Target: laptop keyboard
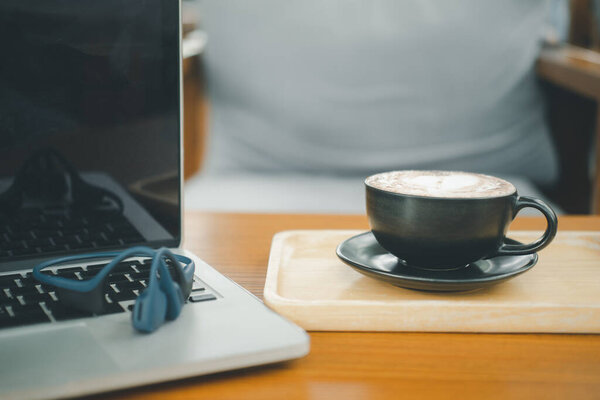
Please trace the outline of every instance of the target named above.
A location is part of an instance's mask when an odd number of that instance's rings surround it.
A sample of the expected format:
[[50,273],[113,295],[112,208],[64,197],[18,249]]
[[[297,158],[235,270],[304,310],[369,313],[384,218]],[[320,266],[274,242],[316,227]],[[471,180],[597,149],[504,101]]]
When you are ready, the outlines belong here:
[[[66,307],[58,300],[53,288],[40,283],[33,278],[31,272],[0,275],[0,328],[19,326],[48,322],[69,320],[73,319],[120,313],[132,310],[136,298],[147,285],[150,267],[150,260],[142,261],[129,261],[118,264],[112,271],[108,278],[108,284],[105,292],[106,304],[101,314],[93,314]],[[59,276],[79,280],[86,280],[96,275],[106,264],[96,264],[83,266],[57,269],[47,272]],[[187,301],[196,302],[209,301],[217,298],[213,292],[201,281],[194,277],[193,289]],[[175,277],[174,267],[169,268],[170,276]]]
[[92,251],[100,248],[129,246],[136,243],[144,243],[144,238],[128,220],[125,216],[120,213],[112,211],[87,211],[86,213],[76,212],[62,208],[43,210],[32,208],[21,210],[10,216],[0,213],[0,262],[4,259],[18,257],[28,257],[39,254],[49,254],[68,251]]

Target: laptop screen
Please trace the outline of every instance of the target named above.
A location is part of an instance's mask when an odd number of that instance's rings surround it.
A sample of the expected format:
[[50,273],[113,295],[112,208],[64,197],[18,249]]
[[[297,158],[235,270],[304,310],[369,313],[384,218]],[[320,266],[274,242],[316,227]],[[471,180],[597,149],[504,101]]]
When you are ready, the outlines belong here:
[[3,0],[0,5],[0,189],[0,271],[40,259],[67,254],[128,247],[137,244],[176,246],[180,240],[180,167],[179,2],[170,0]]

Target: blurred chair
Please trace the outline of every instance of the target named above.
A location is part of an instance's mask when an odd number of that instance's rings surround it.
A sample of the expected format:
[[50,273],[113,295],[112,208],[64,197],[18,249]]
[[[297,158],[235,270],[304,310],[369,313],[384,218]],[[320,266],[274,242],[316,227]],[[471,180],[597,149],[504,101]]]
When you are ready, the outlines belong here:
[[183,91],[184,162],[184,178],[187,179],[197,173],[201,168],[206,139],[208,106],[205,94],[205,88],[201,66],[200,56],[204,50],[207,41],[206,34],[198,29],[198,21],[195,7],[190,2],[183,2],[182,7],[182,21]]
[[537,74],[543,82],[548,106],[548,118],[556,145],[559,150],[560,172],[559,182],[550,194],[566,210],[571,213],[588,213],[600,214],[600,52],[600,29],[600,2],[596,0],[571,0],[569,44],[548,47],[542,50],[536,66]]

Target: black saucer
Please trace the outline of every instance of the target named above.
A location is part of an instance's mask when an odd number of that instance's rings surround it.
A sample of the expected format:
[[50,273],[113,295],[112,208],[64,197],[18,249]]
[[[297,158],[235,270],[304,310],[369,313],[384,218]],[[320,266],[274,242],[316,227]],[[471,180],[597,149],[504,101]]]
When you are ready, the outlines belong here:
[[[536,253],[527,255],[513,256],[501,256],[477,261],[462,267],[450,270],[428,270],[410,266],[381,247],[371,232],[366,232],[345,240],[338,246],[336,253],[340,259],[358,271],[368,276],[385,281],[397,286],[413,289],[431,291],[464,291],[477,289],[493,285],[507,280],[527,271],[537,263],[538,257]],[[516,244],[515,240],[507,239],[507,243]]]

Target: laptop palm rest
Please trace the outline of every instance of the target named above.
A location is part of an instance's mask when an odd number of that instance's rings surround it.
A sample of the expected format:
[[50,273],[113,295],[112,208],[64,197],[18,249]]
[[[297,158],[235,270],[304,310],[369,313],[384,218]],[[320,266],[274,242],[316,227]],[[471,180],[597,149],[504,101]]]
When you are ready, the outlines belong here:
[[[0,360],[3,360],[0,367],[0,387],[8,392],[27,390],[35,390],[35,386],[44,387],[66,384],[70,381],[79,382],[87,378],[118,371],[118,366],[102,348],[90,332],[86,324],[59,327],[41,332],[20,333],[16,335],[0,335],[2,342],[0,349]],[[48,368],[48,360],[53,360],[54,368]],[[37,364],[36,359],[44,360]],[[25,375],[22,371],[29,371]]]

